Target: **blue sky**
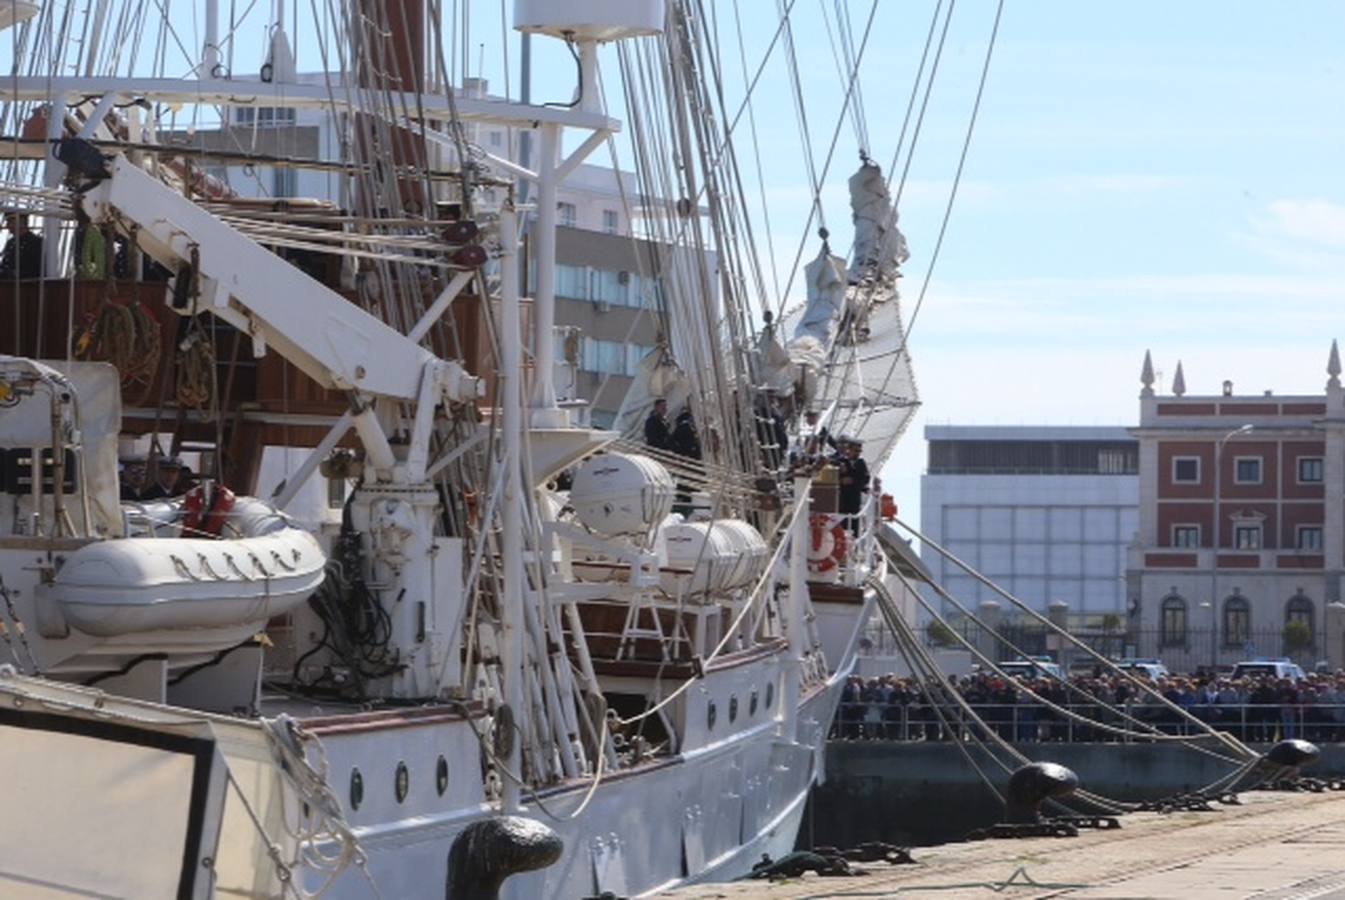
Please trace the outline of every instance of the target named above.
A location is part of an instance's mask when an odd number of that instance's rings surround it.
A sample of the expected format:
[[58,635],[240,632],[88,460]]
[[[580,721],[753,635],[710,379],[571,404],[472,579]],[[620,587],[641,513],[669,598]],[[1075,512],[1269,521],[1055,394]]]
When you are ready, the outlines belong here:
[[[911,341],[924,408],[884,474],[908,512],[917,507],[925,423],[1002,424],[1124,424],[1135,420],[1140,362],[1147,347],[1166,381],[1181,358],[1191,392],[1215,391],[1226,376],[1244,390],[1319,391],[1330,338],[1338,334],[1345,280],[1345,3],[1302,0],[1289,4],[1203,0],[1109,3],[1074,0],[1008,0],[974,139],[945,244]],[[907,314],[923,280],[964,135],[995,8],[993,0],[959,0],[903,196],[901,215],[913,256],[906,267]],[[753,100],[780,279],[793,261],[811,200],[785,59],[777,47]],[[901,2],[879,2],[860,75],[872,154],[886,165],[893,151],[936,1]],[[819,166],[845,92],[829,40],[838,0],[796,0],[794,34]],[[501,8],[496,1],[471,3],[473,69],[503,87]],[[822,197],[834,245],[849,243],[845,182],[857,159],[857,142],[846,126]],[[737,0],[747,67],[754,70],[780,21],[776,0]],[[567,99],[574,70],[558,42],[537,39],[534,99]],[[730,107],[743,95],[733,2],[706,4],[718,21]],[[844,0],[858,41],[870,11],[870,0]],[[754,204],[751,132],[742,128],[737,143]],[[603,53],[608,84],[617,76],[612,52]],[[510,36],[510,64],[517,72],[518,38]]]
[[[1345,275],[1345,3],[1318,2],[1008,0],[977,130],[944,247],[911,342],[924,408],[886,473],[908,512],[917,504],[923,423],[1008,424],[1125,424],[1136,416],[1139,366],[1148,347],[1165,382],[1181,358],[1191,393],[1211,392],[1228,377],[1242,390],[1319,391],[1330,340],[1339,334]],[[964,135],[995,7],[993,0],[959,0],[903,198],[902,223],[913,255],[906,267],[907,314],[923,280]],[[783,54],[777,48],[754,99],[765,192],[782,281],[800,239],[811,199]],[[872,153],[886,165],[893,151],[936,0],[879,1],[861,75]],[[848,9],[856,33],[863,30],[872,0],[795,0],[795,34],[818,165],[840,110],[843,87],[828,37],[838,5]],[[731,107],[743,93],[733,12],[741,16],[748,68],[755,68],[779,21],[777,0],[705,0],[718,22]],[[503,88],[502,15],[512,2],[470,0],[472,69]],[[846,126],[822,198],[835,246],[849,243],[845,181],[858,159],[854,134]],[[568,99],[574,68],[560,43],[538,39],[534,99]],[[287,3],[302,70],[319,68],[310,30],[311,4]],[[264,22],[256,18],[241,30],[235,69],[256,71]],[[737,141],[752,205],[758,202],[750,132],[743,127]],[[178,0],[171,17],[188,44],[199,41],[193,5]],[[517,94],[518,37],[509,34],[511,83]],[[603,52],[609,86],[618,73],[611,50]],[[439,0],[447,12],[463,4]]]

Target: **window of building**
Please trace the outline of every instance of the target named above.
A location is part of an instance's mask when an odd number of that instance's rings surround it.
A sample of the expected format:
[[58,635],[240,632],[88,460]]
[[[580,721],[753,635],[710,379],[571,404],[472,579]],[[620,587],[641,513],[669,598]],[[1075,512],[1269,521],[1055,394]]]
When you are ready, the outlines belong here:
[[577,210],[575,204],[567,202],[560,202],[558,205],[558,223],[563,226],[575,227],[577,222]]
[[1172,530],[1172,547],[1195,548],[1200,546],[1200,525],[1173,525]]
[[1318,525],[1301,525],[1296,527],[1296,534],[1295,547],[1301,551],[1321,551],[1323,547],[1323,540],[1322,527]]
[[617,234],[619,226],[619,219],[617,211],[613,210],[603,210],[603,230],[609,234]]
[[589,338],[583,338],[580,367],[584,371],[610,375],[622,375],[627,376],[635,374],[642,359],[652,348],[643,345]]
[[272,188],[272,196],[278,198],[296,197],[297,183],[297,172],[294,168],[278,167],[273,169]]
[[[555,284],[554,289],[556,296],[572,299],[585,300],[590,299],[588,269],[582,266],[558,265],[555,268]],[[532,286],[536,284],[534,275]]]
[[1187,637],[1187,608],[1186,601],[1180,596],[1173,594],[1164,598],[1161,604],[1161,633],[1160,638],[1162,646],[1176,646],[1185,645]]
[[1297,626],[1300,633],[1305,627],[1307,638],[1311,639],[1315,634],[1315,608],[1312,600],[1300,591],[1287,601],[1285,609],[1285,617],[1286,631],[1292,626]]
[[1246,598],[1238,595],[1232,595],[1225,600],[1223,615],[1223,642],[1225,646],[1234,647],[1244,647],[1251,638],[1250,617],[1250,604]]
[[629,285],[629,276],[624,272],[612,270],[595,270],[591,279],[592,291],[591,299],[617,305],[628,305]]
[[1324,467],[1322,458],[1316,457],[1299,457],[1298,462],[1298,482],[1305,484],[1322,483],[1324,476]]
[[1262,457],[1236,457],[1235,462],[1235,484],[1260,484],[1262,480]]
[[489,135],[489,142],[492,147],[498,148],[503,145],[503,133],[499,131],[492,131]]
[[[296,110],[292,108],[266,107],[258,107],[255,112],[256,123],[260,126],[295,124],[296,120]],[[252,120],[250,116],[246,121],[251,124]]]
[[1196,457],[1174,457],[1172,464],[1172,479],[1173,483],[1192,484],[1197,484],[1201,481],[1200,472],[1200,459]]
[[1234,533],[1234,545],[1237,550],[1258,550],[1262,548],[1262,525],[1258,523],[1254,524],[1240,524],[1235,524]]

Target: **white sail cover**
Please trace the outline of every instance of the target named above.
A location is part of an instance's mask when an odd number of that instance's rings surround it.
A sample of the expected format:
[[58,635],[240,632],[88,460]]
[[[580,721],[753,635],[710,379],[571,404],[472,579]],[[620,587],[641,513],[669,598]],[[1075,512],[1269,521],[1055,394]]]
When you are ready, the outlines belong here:
[[895,279],[899,265],[905,262],[909,255],[905,239],[898,227],[883,172],[877,164],[866,161],[849,181],[853,222],[855,231],[852,272],[863,278]]
[[835,338],[835,331],[845,310],[845,294],[847,282],[847,272],[844,260],[831,254],[825,244],[818,256],[805,267],[805,280],[808,299],[801,318],[795,326],[794,340],[811,338],[829,350]]

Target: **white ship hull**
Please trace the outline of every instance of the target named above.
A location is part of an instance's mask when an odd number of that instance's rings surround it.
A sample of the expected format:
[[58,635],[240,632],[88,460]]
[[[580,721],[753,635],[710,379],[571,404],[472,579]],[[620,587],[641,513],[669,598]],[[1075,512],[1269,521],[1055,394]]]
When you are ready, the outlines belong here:
[[[565,844],[562,859],[544,870],[515,876],[504,884],[510,898],[579,897],[610,891],[618,896],[641,896],[686,883],[727,881],[746,876],[764,854],[776,858],[793,850],[809,790],[822,771],[822,748],[847,672],[840,672],[802,698],[793,721],[798,740],[781,737],[791,719],[776,703],[768,710],[761,695],[755,713],[742,706],[735,723],[718,722],[723,736],[697,748],[623,771],[601,783],[579,816],[569,819],[589,791],[587,779],[544,791],[520,812],[550,824]],[[198,882],[189,896],[282,896],[268,844],[275,843],[286,857],[285,825],[303,802],[286,782],[256,723],[205,718],[191,711],[108,698],[52,682],[7,675],[0,684],[10,709],[41,708],[30,740],[10,740],[0,753],[14,779],[5,793],[35,789],[61,808],[61,823],[126,821],[138,807],[149,822],[170,791],[152,773],[138,794],[138,775],[123,766],[107,774],[120,792],[113,798],[97,782],[71,783],[63,763],[90,770],[87,746],[37,756],[35,748],[55,749],[49,740],[109,740],[107,722],[130,729],[149,724],[179,733],[185,723],[213,736],[229,774],[213,773],[222,785],[197,826],[195,800],[184,832],[217,835],[217,847],[198,850],[215,868],[213,887]],[[469,718],[450,706],[310,719],[306,727],[321,739],[329,778],[368,865],[342,871],[323,896],[349,898],[382,897],[443,900],[450,846],[466,826],[498,813],[482,794],[477,741]],[[91,889],[91,872],[68,866],[44,870],[34,861],[60,843],[34,819],[28,828],[5,835],[0,856],[0,887],[8,891],[39,883],[59,896]],[[106,863],[95,870],[102,896],[135,896],[148,883],[176,883],[176,870],[147,875],[139,862],[125,871]],[[779,659],[769,658],[706,678],[711,690],[733,695],[782,672]],[[102,852],[115,857],[117,840],[134,846],[149,836],[102,831]],[[293,872],[310,891],[323,887],[326,873],[316,866]],[[356,769],[364,786],[357,808],[348,790]],[[223,786],[226,778],[250,799],[241,806]],[[24,727],[22,713],[7,713],[1,726]],[[397,800],[397,770],[406,764],[405,795]],[[441,755],[448,761],[449,779],[437,779],[436,762]],[[170,829],[159,836],[170,846],[183,837]],[[53,726],[52,710],[75,714]],[[137,752],[142,740],[126,739],[127,752]],[[179,860],[175,852],[161,866],[170,870]],[[334,845],[315,848],[335,856]]]

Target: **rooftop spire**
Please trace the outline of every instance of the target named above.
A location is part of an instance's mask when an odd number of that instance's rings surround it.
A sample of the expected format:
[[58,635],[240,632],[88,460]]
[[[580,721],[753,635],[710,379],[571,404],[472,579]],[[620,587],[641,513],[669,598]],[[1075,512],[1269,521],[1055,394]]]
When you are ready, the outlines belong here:
[[1155,380],[1154,371],[1150,352],[1146,349],[1141,375],[1141,381],[1143,388],[1140,396],[1152,396],[1154,392],[1153,387]]
[[1341,387],[1340,375],[1342,374],[1342,369],[1337,340],[1333,338],[1327,368],[1328,375],[1330,376],[1327,385],[1328,388],[1337,388]]
[[1172,386],[1172,391],[1174,395],[1180,397],[1184,395],[1186,391],[1186,387],[1182,363],[1179,359],[1177,365]]

